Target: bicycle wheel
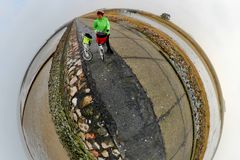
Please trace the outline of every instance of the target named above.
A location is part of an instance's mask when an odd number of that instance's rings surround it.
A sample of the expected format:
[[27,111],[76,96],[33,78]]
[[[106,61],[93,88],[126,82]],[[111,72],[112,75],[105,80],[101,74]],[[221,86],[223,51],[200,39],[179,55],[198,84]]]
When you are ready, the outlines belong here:
[[88,61],[92,60],[93,56],[91,52],[89,51],[83,51],[82,56],[84,60]]

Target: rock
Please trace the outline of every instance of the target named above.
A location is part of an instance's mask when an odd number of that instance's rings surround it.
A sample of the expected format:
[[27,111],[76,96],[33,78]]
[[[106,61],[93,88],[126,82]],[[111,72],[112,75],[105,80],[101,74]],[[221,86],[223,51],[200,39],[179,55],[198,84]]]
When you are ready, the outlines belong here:
[[[78,90],[80,90],[86,85],[85,81],[84,83],[80,84],[82,83],[78,83]],[[79,82],[80,82],[80,81],[79,80]]]
[[77,82],[78,78],[75,76],[71,79],[70,84],[71,86]]
[[78,120],[77,114],[75,113],[73,113],[73,118],[76,123]]
[[71,88],[70,89],[70,95],[73,97],[76,93],[78,91],[76,86],[75,86]]
[[85,138],[88,139],[95,139],[96,137],[97,136],[93,133],[87,133],[86,135],[85,133]]
[[78,71],[76,75],[79,76],[81,75],[82,71],[82,69],[78,70]]
[[117,149],[114,149],[112,152],[113,155],[117,157],[121,154],[120,153]]
[[77,60],[78,59],[73,59],[73,63],[75,63]]
[[110,156],[109,155],[108,151],[104,150],[101,154],[102,154],[102,156],[106,158]]
[[85,93],[90,93],[91,90],[88,88],[86,90],[85,88]]
[[[68,73],[69,80],[68,80],[69,82],[71,78],[72,79],[74,76],[74,71],[72,71]],[[70,82],[69,83],[70,85]]]
[[93,148],[91,143],[87,141],[85,141],[86,145],[89,150],[92,150]]
[[87,119],[87,123],[90,124],[93,122],[89,119],[88,121]]
[[100,157],[99,156],[98,160],[106,160],[104,158]]
[[79,76],[80,80],[82,80],[82,82],[85,78],[84,74],[82,72]]
[[102,127],[97,130],[97,131],[99,135],[103,136],[107,136],[108,135],[108,131],[103,127]]
[[75,69],[75,66],[73,66],[68,70],[68,74],[69,73]]
[[67,65],[71,65],[72,61],[71,59],[67,58]]
[[112,142],[108,142],[108,143],[103,142],[101,143],[102,147],[102,148],[106,149],[112,147],[114,147],[114,144]]
[[94,156],[95,157],[99,157],[100,155],[100,153],[95,150],[92,150],[91,152]]
[[96,142],[95,141],[93,145],[94,149],[100,150],[100,145]]
[[89,125],[85,124],[86,123],[79,122],[78,125],[81,131],[82,131],[86,133],[89,129]]
[[76,112],[79,118],[80,117],[82,116],[80,109],[76,109]]
[[76,108],[77,104],[77,98],[76,97],[72,99],[72,103],[74,107],[75,106]]
[[81,64],[81,60],[78,60],[75,64],[75,65],[80,66]]
[[85,98],[83,99],[80,107],[84,108],[85,107],[91,104],[93,99],[92,98],[91,96],[85,96],[87,97],[83,97]]
[[80,59],[81,59],[80,55],[80,51],[78,51],[80,50],[76,51],[75,58]]

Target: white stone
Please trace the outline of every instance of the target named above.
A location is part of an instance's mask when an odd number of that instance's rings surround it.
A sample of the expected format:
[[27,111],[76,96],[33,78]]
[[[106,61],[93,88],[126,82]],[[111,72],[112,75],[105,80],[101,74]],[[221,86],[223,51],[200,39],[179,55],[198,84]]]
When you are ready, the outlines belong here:
[[114,147],[114,144],[111,142],[107,143],[109,144],[103,142],[101,143],[102,147],[102,148],[106,149],[112,147]]
[[78,71],[76,75],[79,76],[80,76],[81,72],[82,74],[82,69],[78,70]]
[[78,124],[80,129],[82,130],[80,131],[87,132],[89,130],[89,126],[87,124],[83,123],[80,123]]
[[88,88],[85,90],[85,93],[90,93],[91,90]]
[[73,66],[69,69],[68,73],[69,73],[75,69],[75,66]]
[[77,89],[76,85],[75,87],[70,88],[70,94],[72,97],[76,94],[77,90]]
[[76,97],[72,99],[72,103],[74,107],[75,106],[76,108],[77,104],[77,98]]
[[102,156],[106,158],[109,157],[109,153],[105,150],[102,152]]
[[79,60],[74,64],[80,66],[81,64],[81,60]]
[[116,149],[115,149],[112,151],[113,155],[117,156],[116,157],[120,155],[120,152]]
[[90,120],[89,119],[87,123],[90,124],[91,124],[92,121]]
[[73,60],[68,58],[67,61],[67,65],[71,65],[72,61]]
[[100,146],[97,142],[93,142],[95,143],[93,144],[96,149],[100,150]]
[[76,112],[79,118],[80,117],[82,116],[80,109],[76,109]]

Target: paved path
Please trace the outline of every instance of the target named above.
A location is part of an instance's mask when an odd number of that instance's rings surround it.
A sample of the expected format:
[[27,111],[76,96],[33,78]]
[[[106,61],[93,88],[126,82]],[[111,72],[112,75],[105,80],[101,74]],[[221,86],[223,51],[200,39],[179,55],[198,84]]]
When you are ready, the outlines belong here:
[[[113,134],[117,136],[117,140],[121,145],[126,159],[132,159],[145,160],[150,158],[154,160],[165,159],[163,144],[160,128],[156,119],[157,119],[154,113],[152,103],[134,74],[122,58],[116,54],[110,56],[106,56],[106,61],[102,62],[96,53],[96,45],[94,42],[92,48],[95,54],[93,60],[90,62],[85,63],[88,74],[88,79],[92,79],[96,91],[100,96],[108,111],[112,116],[114,121],[109,126]],[[77,25],[79,30],[84,32],[93,33],[89,28],[82,23],[78,21]]]
[[[103,95],[102,95],[108,103],[109,99],[108,94],[119,94],[115,100],[111,99],[114,102],[112,107],[116,106],[114,101],[117,101],[123,96],[130,94],[132,89],[128,88],[129,89],[126,93],[120,92],[119,88],[124,87],[125,83],[124,82],[122,87],[119,82],[115,80],[129,75],[121,76],[121,69],[117,68],[117,67],[122,65],[118,61],[124,60],[127,65],[126,69],[130,67],[130,76],[133,72],[138,80],[137,84],[143,87],[146,92],[146,95],[151,99],[155,117],[158,122],[161,131],[160,136],[163,137],[166,159],[190,159],[193,139],[193,131],[191,111],[188,99],[182,84],[174,70],[168,62],[162,55],[159,49],[143,35],[135,30],[126,27],[126,25],[121,25],[111,22],[111,45],[117,55],[121,56],[121,58],[117,58],[118,56],[108,58],[104,65],[100,65],[99,56],[94,54],[95,58],[90,64],[90,71],[97,70],[95,77],[98,81],[96,81],[96,85],[101,84],[99,89],[102,88]],[[81,26],[80,31],[87,26],[91,28],[92,20],[86,19],[80,19],[85,25]],[[109,86],[108,82],[115,82],[113,88],[109,91]],[[126,119],[125,117],[126,111],[118,119]],[[92,47],[94,53],[96,52],[95,47]],[[151,159],[149,155],[148,154],[147,159]],[[109,75],[109,79],[104,77]],[[127,120],[127,123],[133,122]],[[135,149],[139,152],[142,150]],[[103,96],[107,92],[106,97]],[[117,72],[115,71],[114,67],[116,68]],[[88,32],[92,33],[89,29]],[[147,109],[148,106],[144,105]],[[134,111],[130,113],[136,112]]]

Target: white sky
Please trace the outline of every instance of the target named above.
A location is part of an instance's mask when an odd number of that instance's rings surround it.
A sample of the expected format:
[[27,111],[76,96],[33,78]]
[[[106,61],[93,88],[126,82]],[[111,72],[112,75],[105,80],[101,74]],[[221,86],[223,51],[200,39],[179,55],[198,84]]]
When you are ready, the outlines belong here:
[[36,52],[56,29],[64,23],[79,15],[98,8],[130,8],[141,9],[158,14],[165,12],[171,13],[173,23],[174,22],[190,34],[198,42],[208,55],[214,66],[218,74],[221,83],[226,104],[226,108],[224,130],[222,140],[216,156],[214,160],[235,160],[239,159],[240,132],[240,110],[238,104],[238,98],[240,98],[240,51],[239,47],[240,27],[240,1],[236,0],[172,0],[75,0],[30,0],[0,0],[0,160],[13,160],[17,159],[22,160],[26,159],[19,135],[19,128],[17,120],[18,111],[17,106],[18,95],[22,79],[29,64]]

